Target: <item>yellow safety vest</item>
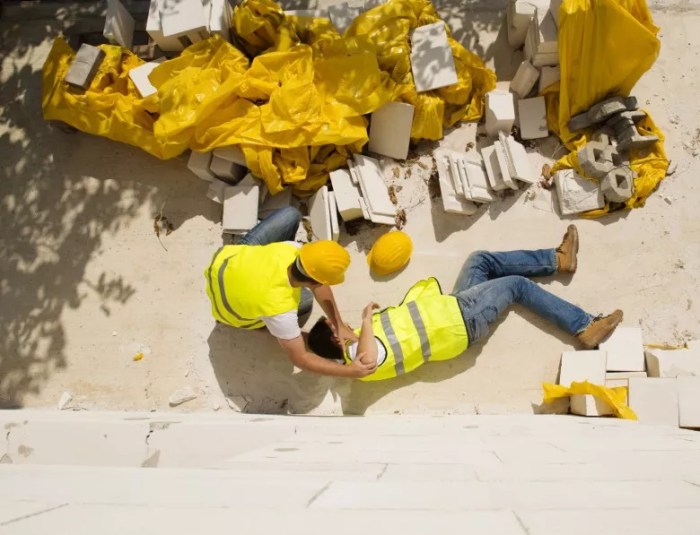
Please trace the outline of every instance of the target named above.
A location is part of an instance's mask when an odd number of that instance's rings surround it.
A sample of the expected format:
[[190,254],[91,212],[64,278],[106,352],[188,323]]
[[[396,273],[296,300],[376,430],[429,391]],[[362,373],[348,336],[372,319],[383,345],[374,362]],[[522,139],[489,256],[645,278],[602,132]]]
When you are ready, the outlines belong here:
[[[364,381],[374,381],[392,378],[409,372],[430,361],[447,360],[455,357],[465,351],[468,345],[468,333],[458,303],[454,296],[442,294],[437,280],[431,277],[415,284],[409,291],[401,305],[388,308],[373,315],[372,322],[373,333],[383,344],[387,352],[387,358],[374,373],[360,379]],[[346,364],[351,360],[346,350],[345,355]]]
[[301,288],[294,288],[289,284],[288,269],[299,255],[299,249],[293,245],[285,243],[275,243],[262,246],[234,245],[224,246],[215,253],[211,263],[204,272],[207,283],[207,294],[212,304],[212,314],[217,321],[239,328],[254,329],[265,326],[260,318],[264,316],[271,316],[298,309],[301,296]]

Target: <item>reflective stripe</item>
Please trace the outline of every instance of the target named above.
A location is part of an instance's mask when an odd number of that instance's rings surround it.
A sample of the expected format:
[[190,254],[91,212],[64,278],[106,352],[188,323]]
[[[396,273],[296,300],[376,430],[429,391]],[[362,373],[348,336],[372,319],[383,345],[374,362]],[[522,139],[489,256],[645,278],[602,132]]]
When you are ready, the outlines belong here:
[[222,247],[217,250],[213,256],[212,261],[209,267],[208,272],[208,284],[211,296],[212,296],[212,302],[214,306],[215,311],[219,318],[223,320],[224,318],[219,309],[217,303],[216,297],[214,292],[212,274],[213,269],[213,265],[219,253],[222,251],[223,247]]
[[430,343],[422,317],[415,301],[411,301],[407,305],[411,318],[418,333],[421,344],[421,349],[424,362],[428,362],[431,355],[431,348]]
[[253,320],[241,317],[233,309],[227,299],[224,286],[224,274],[229,260],[236,255],[232,255],[226,258],[219,269],[218,276],[219,291],[224,307],[229,313],[242,322],[250,322],[241,326],[243,328],[255,325],[260,320]]
[[388,311],[380,313],[381,323],[390,346],[395,358],[395,369],[397,376],[405,373],[404,363],[403,362],[404,358],[402,349],[391,324]]

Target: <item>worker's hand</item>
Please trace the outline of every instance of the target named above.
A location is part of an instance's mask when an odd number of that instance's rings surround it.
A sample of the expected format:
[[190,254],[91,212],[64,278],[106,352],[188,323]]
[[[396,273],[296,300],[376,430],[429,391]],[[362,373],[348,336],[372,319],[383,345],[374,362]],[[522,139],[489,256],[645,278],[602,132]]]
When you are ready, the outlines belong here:
[[376,360],[374,363],[368,364],[362,362],[364,356],[364,352],[357,354],[355,358],[348,366],[353,372],[353,377],[358,378],[365,377],[373,373],[377,370],[377,365]]
[[372,315],[374,310],[376,310],[380,308],[378,304],[374,302],[369,302],[363,310],[362,315],[362,319],[365,320],[369,319]]
[[334,334],[334,338],[337,343],[344,349],[348,343],[359,341],[358,337],[347,324],[342,323],[338,326],[331,326]]

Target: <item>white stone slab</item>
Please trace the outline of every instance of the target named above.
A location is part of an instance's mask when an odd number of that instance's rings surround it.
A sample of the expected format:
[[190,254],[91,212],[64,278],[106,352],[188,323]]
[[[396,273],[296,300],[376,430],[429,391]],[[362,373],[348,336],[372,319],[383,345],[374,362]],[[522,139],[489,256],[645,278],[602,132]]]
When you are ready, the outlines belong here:
[[177,37],[165,37],[163,34],[160,15],[161,5],[165,0],[150,0],[150,4],[146,26],[146,31],[160,49],[165,52],[177,52],[183,50],[183,45]]
[[208,17],[201,0],[165,0],[160,5],[160,14],[162,30],[165,37],[172,36],[188,36],[191,40],[206,36],[208,33]]
[[700,377],[681,377],[677,378],[677,386],[679,410],[679,423],[680,427],[691,428],[700,428]]
[[495,90],[486,94],[486,108],[485,113],[486,117],[485,121],[487,134],[490,136],[495,136],[501,131],[508,133],[512,130],[513,125],[515,121],[515,110],[513,98],[513,94],[509,92],[500,90]]
[[107,10],[103,34],[106,39],[112,43],[129,49],[132,47],[135,24],[134,19],[122,3],[118,0],[108,0],[107,5]]
[[636,327],[622,326],[618,326],[610,337],[599,345],[600,350],[608,352],[607,367],[607,371],[645,371],[645,362],[641,328]]
[[523,99],[518,102],[518,122],[520,133],[522,139],[536,139],[548,137],[549,133],[547,123],[545,98],[541,96],[528,99]]
[[187,166],[191,171],[201,179],[209,181],[217,177],[210,171],[210,166],[212,158],[212,152],[207,152],[203,153],[191,151]]
[[224,233],[240,233],[251,229],[258,222],[258,211],[260,190],[259,186],[229,186],[225,189],[224,196],[224,204],[222,225]]
[[629,405],[636,414],[640,423],[649,424],[679,426],[679,415],[676,379],[664,378],[629,378],[629,384],[628,399]]
[[360,205],[360,190],[353,184],[349,169],[338,169],[330,173],[330,178],[338,210],[341,216],[344,221],[349,221],[363,217],[362,209]]
[[513,47],[521,47],[524,43],[528,28],[535,11],[536,6],[524,0],[510,0],[507,7],[506,16],[508,39],[509,44]]
[[216,156],[212,154],[212,157],[210,165],[210,171],[216,176],[224,180],[232,182],[240,181],[245,176],[247,171],[246,168],[235,163]]
[[89,87],[97,72],[105,56],[104,51],[87,43],[83,43],[80,47],[75,57],[71,63],[70,67],[64,79],[65,82],[73,86],[85,89]]
[[372,113],[369,134],[369,150],[378,154],[405,161],[408,155],[412,123],[414,114],[414,106],[403,102],[389,102]]
[[448,156],[444,152],[436,151],[435,158],[437,168],[443,206],[444,212],[465,215],[473,215],[478,209],[477,205],[458,196],[454,186],[450,164]]
[[[230,33],[232,10],[228,0],[209,0],[208,4],[209,8],[209,30],[212,34],[217,32],[225,41],[230,42]],[[206,14],[206,4],[205,6],[205,16]]]
[[453,54],[447,38],[445,23],[441,22],[421,26],[415,29],[411,37],[411,64],[415,85],[418,93],[456,84],[458,80]]
[[538,69],[533,66],[528,60],[524,60],[519,67],[510,84],[511,91],[521,99],[525,98],[533,89],[540,75]]
[[468,197],[472,200],[478,202],[492,202],[495,198],[489,187],[489,182],[480,156],[476,152],[474,156],[478,157],[478,161],[474,158],[466,158],[464,157],[459,160],[459,168],[462,173],[463,181],[465,189],[465,195],[468,191]]
[[613,408],[606,402],[591,395],[574,395],[570,397],[570,412],[577,415],[591,417],[595,417],[606,416],[614,414]]
[[599,187],[597,182],[584,178],[579,175],[572,169],[565,169],[555,173],[554,180],[559,201],[560,210],[562,215],[569,215],[591,210],[602,208],[604,205],[604,200],[602,192]]
[[557,66],[545,66],[541,67],[539,82],[539,92],[542,93],[544,89],[545,89],[560,80],[560,68],[557,64]]
[[241,166],[246,167],[247,165],[244,154],[240,147],[236,145],[231,146],[214,148],[212,152],[215,157],[233,162]]
[[330,211],[327,186],[322,186],[309,200],[309,217],[315,238],[319,240],[332,240],[332,231],[330,217]]
[[396,212],[396,208],[391,201],[388,192],[379,163],[376,159],[358,154],[353,154],[354,159],[357,166],[358,176],[362,193],[369,209],[373,214],[395,217]]
[[361,14],[362,10],[357,7],[351,7],[347,2],[327,7],[330,20],[342,36],[349,25],[353,22],[355,18]]
[[499,132],[499,139],[505,150],[509,172],[512,177],[516,179],[530,184],[535,183],[539,180],[539,175],[535,170],[523,145],[519,143],[512,136]]
[[152,85],[149,79],[149,74],[160,64],[166,59],[164,58],[159,58],[134,68],[128,71],[128,75],[143,98],[145,98],[157,92],[157,88]]
[[261,205],[259,212],[259,217],[264,217],[276,210],[290,206],[292,201],[292,190],[288,187],[279,192],[274,195],[268,195]]
[[329,206],[329,217],[331,225],[331,231],[333,241],[338,241],[340,236],[340,229],[338,217],[338,213],[337,204],[334,192],[330,191],[328,194]]
[[481,153],[484,163],[484,165],[491,188],[496,191],[500,191],[508,188],[503,180],[501,171],[495,150],[495,146],[492,145],[481,149]]
[[513,190],[517,190],[518,186],[511,175],[509,170],[505,147],[504,147],[499,140],[494,143],[495,153],[501,173],[501,177],[506,186]]
[[651,348],[646,350],[645,356],[647,369],[649,377],[669,377],[671,378],[683,376],[700,376],[700,352],[689,349],[665,350]]
[[225,189],[230,186],[226,182],[222,181],[215,177],[212,177],[211,181],[208,188],[207,195],[208,198],[216,203],[223,204],[225,196]]
[[368,208],[366,203],[362,197],[359,197],[358,200],[361,210],[362,210],[363,218],[367,220],[371,220],[371,215]]
[[572,382],[582,382],[587,381],[593,384],[602,385],[605,383],[606,375],[606,363],[607,357],[606,352],[598,350],[589,350],[587,351],[566,351],[562,353],[559,384],[566,386],[570,386]]

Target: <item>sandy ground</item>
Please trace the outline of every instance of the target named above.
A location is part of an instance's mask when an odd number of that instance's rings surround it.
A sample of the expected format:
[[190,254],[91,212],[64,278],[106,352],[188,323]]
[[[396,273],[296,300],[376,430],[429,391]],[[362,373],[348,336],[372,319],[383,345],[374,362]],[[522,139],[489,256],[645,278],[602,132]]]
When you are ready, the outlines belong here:
[[[574,347],[573,340],[519,307],[509,311],[489,338],[453,361],[430,365],[394,381],[371,384],[320,377],[294,369],[272,337],[262,331],[251,333],[215,326],[204,290],[203,269],[221,242],[220,207],[205,198],[206,184],[187,171],[184,158],[162,162],[135,148],[80,133],[68,135],[42,121],[40,106],[40,69],[54,37],[70,22],[70,7],[54,17],[26,22],[0,21],[3,57],[0,92],[0,160],[2,164],[0,231],[0,397],[3,406],[53,407],[65,390],[73,395],[72,407],[85,409],[168,410],[168,398],[175,390],[189,385],[199,397],[173,410],[233,410],[324,414],[533,412],[541,400],[541,382],[555,380],[561,351]],[[658,61],[633,92],[667,134],[666,146],[674,171],[642,209],[578,223],[581,235],[579,270],[575,276],[541,280],[543,286],[595,313],[623,308],[626,324],[642,326],[646,342],[677,342],[700,335],[698,275],[700,266],[700,219],[697,214],[700,139],[697,66],[700,43],[700,4],[688,1],[653,5],[655,20],[661,27],[662,50]],[[439,202],[429,200],[424,170],[416,163],[410,173],[401,167],[399,201],[407,208],[407,230],[415,242],[415,255],[405,271],[385,281],[369,276],[365,253],[384,228],[366,229],[356,236],[341,235],[353,259],[345,284],[334,291],[343,314],[350,323],[357,323],[360,311],[370,297],[383,305],[396,304],[414,281],[432,274],[450,289],[467,254],[478,249],[540,248],[557,245],[568,222],[549,209],[546,195],[530,201],[524,190],[469,217],[445,215]],[[442,4],[437,5],[459,39],[494,67],[500,80],[508,80],[520,59],[507,47],[501,2]],[[153,218],[161,208],[176,230],[160,244],[153,231]],[[474,135],[474,126],[464,125],[444,142],[458,146]],[[552,156],[558,144],[552,139],[541,147],[546,156]],[[146,356],[136,363],[131,358],[141,351]],[[393,177],[393,163],[386,162],[388,176]]]

